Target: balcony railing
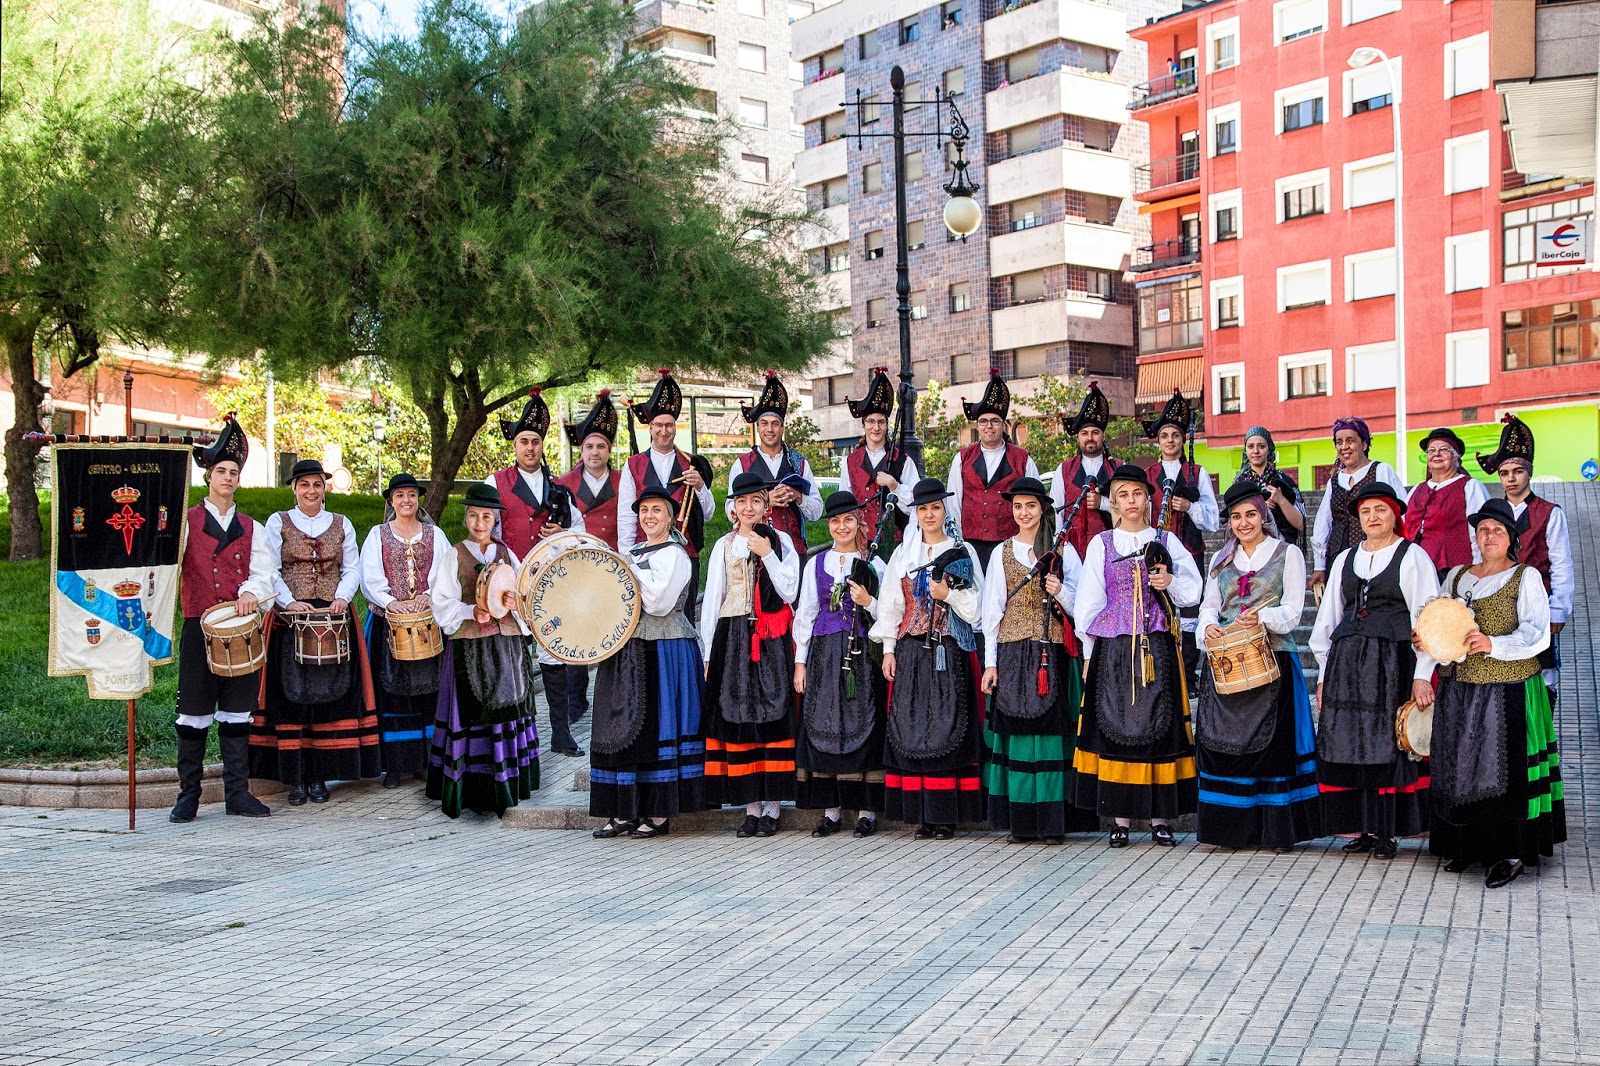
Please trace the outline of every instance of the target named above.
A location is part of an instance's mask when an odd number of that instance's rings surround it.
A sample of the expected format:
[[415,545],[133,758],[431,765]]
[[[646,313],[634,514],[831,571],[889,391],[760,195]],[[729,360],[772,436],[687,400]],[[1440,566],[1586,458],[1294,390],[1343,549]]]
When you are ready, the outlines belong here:
[[1134,194],[1151,190],[1198,180],[1199,176],[1199,153],[1195,151],[1147,162],[1134,168]]
[[1131,268],[1132,272],[1145,272],[1199,261],[1201,243],[1198,236],[1172,239],[1136,248]]
[[1187,69],[1174,74],[1170,74],[1133,86],[1133,98],[1128,105],[1128,110],[1135,110],[1192,95],[1197,91],[1197,77],[1195,69]]

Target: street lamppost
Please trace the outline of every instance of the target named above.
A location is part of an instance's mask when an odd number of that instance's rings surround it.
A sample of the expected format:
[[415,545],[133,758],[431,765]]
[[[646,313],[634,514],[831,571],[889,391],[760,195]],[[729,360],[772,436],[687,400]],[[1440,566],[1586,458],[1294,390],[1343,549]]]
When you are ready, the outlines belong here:
[[855,100],[843,103],[855,111],[857,123],[856,137],[858,149],[866,138],[892,138],[894,157],[892,161],[895,193],[896,281],[900,366],[897,399],[897,444],[901,457],[911,457],[920,476],[925,473],[923,444],[917,435],[915,419],[917,392],[913,379],[910,327],[911,315],[908,258],[907,197],[904,169],[906,137],[933,137],[940,153],[947,138],[955,147],[956,156],[950,165],[951,176],[943,187],[950,196],[942,215],[948,230],[963,241],[981,227],[983,211],[972,196],[980,187],[969,179],[965,148],[970,135],[969,128],[953,98],[936,89],[934,100],[912,100],[911,105],[934,105],[936,119],[932,130],[905,131],[905,73],[898,64],[890,72],[892,95],[892,121],[890,133],[862,133],[862,110],[879,105],[864,100],[858,87]]
[[1364,45],[1354,50],[1347,61],[1350,68],[1358,69],[1379,61],[1383,64],[1390,86],[1392,120],[1393,124],[1394,190],[1395,338],[1396,353],[1395,426],[1396,452],[1395,470],[1401,483],[1409,485],[1408,470],[1406,352],[1404,298],[1405,275],[1402,212],[1403,178],[1400,105],[1401,96],[1398,72],[1391,58],[1381,49]]

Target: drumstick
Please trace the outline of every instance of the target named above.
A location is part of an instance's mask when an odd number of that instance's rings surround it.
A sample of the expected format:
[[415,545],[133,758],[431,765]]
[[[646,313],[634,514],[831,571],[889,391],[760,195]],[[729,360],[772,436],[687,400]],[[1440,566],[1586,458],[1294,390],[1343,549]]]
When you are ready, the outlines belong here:
[[[1248,606],[1244,609],[1248,611],[1258,612],[1263,609],[1271,606],[1277,602],[1278,596],[1274,593],[1265,598],[1257,603]],[[1239,627],[1239,622],[1237,621],[1226,628],[1231,631]]]

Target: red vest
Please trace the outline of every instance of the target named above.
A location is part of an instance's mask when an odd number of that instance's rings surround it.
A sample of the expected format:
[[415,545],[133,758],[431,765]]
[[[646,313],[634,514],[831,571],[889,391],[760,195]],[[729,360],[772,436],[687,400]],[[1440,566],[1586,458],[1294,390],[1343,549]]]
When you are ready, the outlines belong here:
[[526,491],[526,484],[522,479],[517,467],[514,465],[494,472],[495,483],[500,495],[503,507],[500,518],[501,538],[519,560],[525,559],[532,546],[541,539],[540,531],[549,518],[549,511],[545,508],[536,509],[515,493],[520,486]]
[[969,445],[960,452],[962,485],[961,506],[961,533],[964,540],[999,541],[1015,536],[1019,530],[1012,516],[1011,503],[1000,496],[1018,479],[1026,475],[1028,455],[1021,447],[1007,443],[1004,452],[1004,465],[1009,469],[989,484],[984,483],[982,473],[983,465],[981,444]]
[[1467,479],[1464,475],[1439,488],[1425,481],[1414,488],[1408,501],[1405,522],[1407,536],[1426,551],[1440,572],[1459,565],[1469,565],[1473,562],[1472,533],[1466,511],[1465,486]]
[[[771,508],[767,521],[777,530],[788,534],[797,551],[804,554],[807,549],[803,521],[797,504]],[[753,449],[737,459],[741,473],[749,471],[756,462],[757,451]],[[796,469],[787,461],[787,452],[779,468],[780,477],[792,473],[803,476],[803,469]],[[769,469],[764,461],[758,472],[765,478]]]
[[1536,569],[1542,578],[1547,594],[1551,591],[1550,561],[1548,540],[1546,534],[1550,517],[1557,506],[1542,498],[1531,494],[1526,501],[1527,505],[1518,526],[1526,524],[1526,528],[1520,530],[1518,561]]
[[[1111,528],[1110,512],[1097,508],[1091,509],[1086,502],[1077,508],[1071,529],[1067,531],[1067,541],[1076,551],[1080,559],[1084,557],[1088,542],[1100,533]],[[1073,456],[1063,461],[1058,472],[1058,482],[1065,491],[1064,498],[1066,507],[1070,511],[1082,492],[1088,479],[1083,473],[1082,458]],[[1103,455],[1100,473],[1096,479],[1104,496],[1109,490],[1109,474],[1115,462],[1107,455]],[[1057,516],[1058,523],[1065,519],[1066,511]]]
[[[691,559],[699,558],[701,549],[695,543],[703,537],[702,524],[694,494],[689,494],[686,485],[680,483],[675,485],[667,486],[680,509],[686,506],[693,508],[689,520],[685,548]],[[636,500],[646,487],[652,470],[651,451],[647,450],[628,457],[625,469],[632,479]],[[676,449],[672,480],[691,468],[688,454]],[[644,536],[635,526],[635,544],[642,542]],[[630,548],[634,545],[622,545],[622,549]]]
[[237,509],[225,545],[205,530],[209,513],[202,502],[187,512],[188,531],[181,573],[181,603],[183,618],[197,618],[211,607],[238,599],[240,587],[248,579],[253,537],[257,528],[254,521]]
[[[1173,532],[1194,558],[1203,575],[1206,571],[1204,564],[1204,534],[1186,512],[1178,512],[1175,507],[1169,513],[1166,525],[1169,532]],[[1150,522],[1155,523],[1161,513],[1164,499],[1162,484],[1166,476],[1162,460],[1158,459],[1146,468],[1152,487]],[[1177,484],[1179,488],[1193,488],[1198,491],[1199,479],[1210,477],[1199,465],[1186,462],[1180,462]]]
[[[883,513],[883,508],[879,499],[880,489],[875,480],[875,473],[869,473],[867,466],[867,450],[865,445],[858,445],[848,454],[845,466],[848,482],[846,486],[859,501],[863,502],[862,519],[870,539],[875,532]],[[899,471],[886,469],[891,452],[886,446],[883,461],[885,465],[884,471],[897,478]]]
[[577,510],[583,515],[585,532],[603,540],[614,550],[618,549],[617,516],[618,500],[617,491],[621,474],[616,470],[608,471],[608,490],[603,491],[600,499],[586,503],[583,497],[588,491],[583,469],[581,465],[555,481],[570,491]]

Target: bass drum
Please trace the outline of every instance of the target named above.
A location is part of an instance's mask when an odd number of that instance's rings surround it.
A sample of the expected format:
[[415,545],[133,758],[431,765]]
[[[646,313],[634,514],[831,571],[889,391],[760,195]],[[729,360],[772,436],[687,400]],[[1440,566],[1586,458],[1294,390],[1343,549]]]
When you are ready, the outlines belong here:
[[597,664],[617,653],[633,634],[643,610],[639,587],[626,561],[601,540],[588,534],[564,533],[538,543],[522,562],[517,584],[518,613],[542,649],[562,663],[586,666]]

